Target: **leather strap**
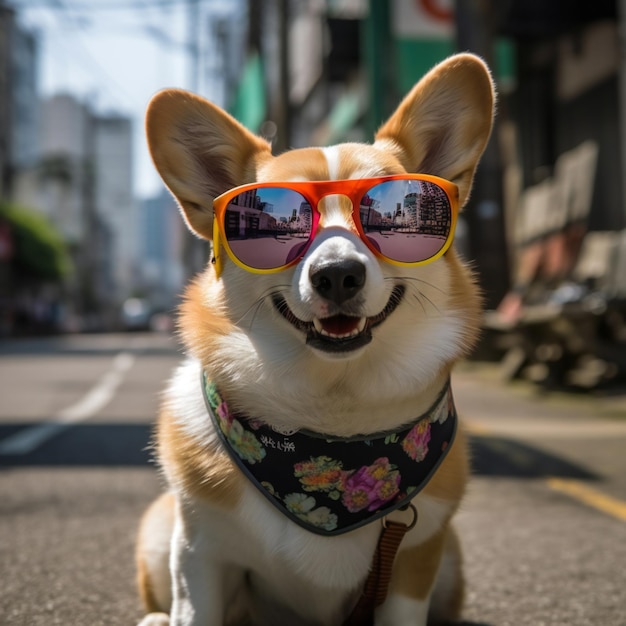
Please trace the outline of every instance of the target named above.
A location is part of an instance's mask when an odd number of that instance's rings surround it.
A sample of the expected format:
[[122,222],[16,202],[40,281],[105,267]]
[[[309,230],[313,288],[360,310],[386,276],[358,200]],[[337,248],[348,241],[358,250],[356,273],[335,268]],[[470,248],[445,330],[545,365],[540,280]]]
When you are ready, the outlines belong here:
[[414,515],[413,521],[409,525],[398,522],[383,519],[383,526],[373,558],[371,569],[365,583],[362,594],[349,617],[344,622],[343,626],[371,626],[373,622],[374,612],[386,599],[391,578],[393,565],[399,546],[407,531],[414,527],[417,521],[417,512],[413,505],[409,505]]

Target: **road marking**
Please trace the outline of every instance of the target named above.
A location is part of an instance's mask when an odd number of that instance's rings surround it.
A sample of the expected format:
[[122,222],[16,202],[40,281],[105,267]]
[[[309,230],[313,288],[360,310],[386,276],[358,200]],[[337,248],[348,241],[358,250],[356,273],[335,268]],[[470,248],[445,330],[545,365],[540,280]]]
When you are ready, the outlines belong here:
[[[506,435],[523,439],[525,435],[533,439],[538,434],[563,438],[622,436],[626,433],[625,423],[599,422],[592,422],[592,424],[570,424],[554,423],[547,426],[539,424],[517,423],[502,427],[488,425],[479,420],[471,420],[466,426],[466,431],[471,435],[479,437],[494,437],[498,435]],[[545,479],[545,484],[552,490],[566,495],[618,520],[626,522],[626,502],[612,497],[600,492],[577,480],[556,478]],[[518,463],[524,459],[517,459]]]
[[583,503],[619,520],[626,522],[626,502],[620,500],[607,495],[593,489],[579,481],[556,478],[550,478],[546,482],[549,487],[554,490],[567,495]]
[[73,424],[87,420],[105,407],[113,398],[119,386],[123,382],[125,373],[131,368],[135,361],[135,356],[127,352],[121,352],[114,357],[111,367],[85,395],[75,403],[61,410],[53,416],[51,421],[21,430],[0,442],[0,454],[7,455],[22,455],[30,453],[36,449],[49,439]]
[[552,419],[546,422],[524,418],[507,418],[497,422],[487,422],[478,418],[464,416],[464,428],[470,435],[490,437],[501,436],[529,439],[578,439],[626,437],[626,421],[594,419],[583,421]]

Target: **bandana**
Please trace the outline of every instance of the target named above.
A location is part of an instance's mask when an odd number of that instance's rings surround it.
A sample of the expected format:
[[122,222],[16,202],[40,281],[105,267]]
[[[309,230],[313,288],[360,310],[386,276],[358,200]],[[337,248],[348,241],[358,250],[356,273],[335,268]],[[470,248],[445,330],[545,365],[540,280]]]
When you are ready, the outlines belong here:
[[407,505],[424,488],[447,454],[456,432],[457,416],[449,381],[429,410],[399,430],[376,433],[372,435],[346,438],[325,435],[303,429],[292,431],[278,430],[250,417],[233,414],[215,386],[203,373],[202,386],[207,407],[218,434],[230,457],[257,489],[288,518],[308,531],[325,536],[339,535],[356,529]]

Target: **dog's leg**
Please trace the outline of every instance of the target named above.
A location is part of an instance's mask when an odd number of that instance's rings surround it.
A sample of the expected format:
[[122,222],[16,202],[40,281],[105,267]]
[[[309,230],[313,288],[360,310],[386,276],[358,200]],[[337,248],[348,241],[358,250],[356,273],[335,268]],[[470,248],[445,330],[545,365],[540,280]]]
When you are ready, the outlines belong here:
[[206,546],[206,536],[201,532],[195,532],[193,523],[187,523],[183,520],[184,512],[182,512],[176,521],[172,539],[171,567],[173,591],[173,601],[170,616],[170,626],[218,626],[224,623],[224,613],[222,574],[222,566],[211,559]]
[[170,622],[168,615],[163,613],[150,613],[144,617],[142,621],[137,626],[169,626]]
[[465,595],[465,583],[462,568],[463,563],[461,546],[456,532],[453,526],[449,526],[442,558],[434,588],[431,597],[429,620],[436,624],[449,623],[460,619]]
[[377,609],[375,616],[375,626],[426,626],[428,620],[431,597],[442,559],[448,532],[444,529],[422,544],[402,551],[397,555],[388,596],[383,605]]
[[[170,493],[165,493],[152,503],[142,518],[138,535],[136,556],[138,589],[145,608],[148,613],[168,613],[172,601],[171,592],[171,581],[169,569],[171,539],[173,530],[175,513],[175,502],[174,495]],[[142,626],[149,625],[142,622]]]

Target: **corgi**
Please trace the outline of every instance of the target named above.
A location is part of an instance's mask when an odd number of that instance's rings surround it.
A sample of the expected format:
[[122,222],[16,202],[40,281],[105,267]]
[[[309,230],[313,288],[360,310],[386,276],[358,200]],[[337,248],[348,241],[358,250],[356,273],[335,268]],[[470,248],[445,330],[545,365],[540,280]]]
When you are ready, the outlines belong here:
[[384,598],[361,623],[414,626],[458,620],[462,609],[464,586],[460,545],[451,522],[465,491],[468,474],[466,443],[457,421],[449,383],[451,368],[475,345],[480,323],[480,295],[472,274],[451,246],[457,212],[467,201],[476,167],[491,133],[495,93],[488,67],[475,55],[459,53],[440,63],[418,82],[376,134],[374,142],[294,149],[274,157],[271,146],[212,103],[185,91],[170,89],[155,94],[147,110],[146,131],[153,162],[194,234],[212,242],[212,260],[188,288],[180,313],[180,333],[188,354],[167,387],[157,425],[157,459],[170,489],[152,504],[141,520],[137,550],[139,591],[147,612],[140,626],[341,625],[348,622],[361,597],[383,527],[395,522],[406,532],[393,563]]

